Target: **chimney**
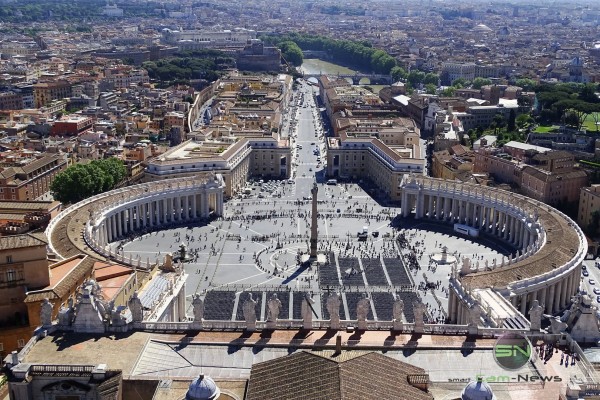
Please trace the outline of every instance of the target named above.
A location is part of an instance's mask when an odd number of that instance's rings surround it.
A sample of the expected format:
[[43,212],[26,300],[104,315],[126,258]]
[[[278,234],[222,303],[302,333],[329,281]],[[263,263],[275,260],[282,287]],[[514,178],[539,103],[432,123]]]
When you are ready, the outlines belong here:
[[12,351],[11,354],[11,362],[12,366],[15,366],[19,364],[18,352],[16,351]]

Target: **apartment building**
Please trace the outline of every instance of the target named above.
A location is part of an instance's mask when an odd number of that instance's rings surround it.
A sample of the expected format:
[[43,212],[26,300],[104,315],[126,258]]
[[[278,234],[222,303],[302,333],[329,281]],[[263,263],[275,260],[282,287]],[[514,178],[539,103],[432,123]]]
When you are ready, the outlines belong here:
[[[566,202],[574,202],[578,200],[581,188],[587,186],[588,178],[585,171],[575,168],[574,156],[566,152],[549,150],[543,154],[531,149],[524,153],[521,153],[523,147],[532,145],[514,144],[505,149],[511,142],[501,149],[481,148],[475,153],[475,161],[474,172],[488,173],[497,181],[502,183],[515,184],[521,193],[545,203],[554,205]],[[509,153],[511,147],[518,147],[517,158]]]
[[581,228],[585,228],[592,223],[594,212],[600,211],[600,184],[596,184],[589,187],[582,187],[580,190],[578,214],[577,222]]
[[0,94],[0,110],[19,110],[23,108],[23,98],[22,94],[14,92],[5,92]]
[[30,325],[27,307],[25,303],[26,291],[30,288],[38,288],[47,286],[50,281],[48,270],[47,251],[45,242],[29,234],[0,237],[0,353],[2,357],[14,350],[24,347],[31,336],[33,329]]
[[157,158],[149,162],[144,178],[144,182],[209,173],[222,174],[225,182],[225,193],[229,198],[246,186],[247,180],[252,176],[283,179],[289,177],[291,172],[291,149],[286,141],[281,141],[272,137],[242,138],[221,137],[214,140],[199,142],[188,140],[177,146],[170,149]]
[[34,89],[34,106],[37,108],[48,105],[54,100],[61,100],[72,96],[71,83],[65,80],[53,82],[39,83],[33,85]]
[[32,160],[24,164],[14,164],[14,166],[6,166],[0,172],[0,200],[34,200],[48,192],[51,184],[57,174],[66,169],[68,163],[66,157],[58,154],[48,155]]
[[387,145],[375,136],[342,132],[338,137],[327,139],[327,177],[336,178],[358,180],[366,178],[377,186],[383,195],[394,201],[400,200],[401,196],[399,185],[404,175],[410,173],[423,174],[425,166],[425,161],[421,155],[421,149],[418,143],[395,145]]

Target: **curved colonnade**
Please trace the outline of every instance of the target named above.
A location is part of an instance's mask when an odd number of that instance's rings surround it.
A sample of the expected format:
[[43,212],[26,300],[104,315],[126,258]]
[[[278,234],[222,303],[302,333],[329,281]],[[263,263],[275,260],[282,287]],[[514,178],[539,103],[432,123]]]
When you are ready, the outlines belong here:
[[[582,261],[586,253],[585,238],[580,228],[566,215],[536,200],[492,188],[419,176],[406,176],[400,186],[402,193],[402,213],[405,217],[414,212],[415,218],[429,219],[443,223],[458,223],[471,226],[518,249],[515,255],[475,270],[469,260],[463,260],[459,279],[451,279],[448,316],[451,323],[466,323],[469,317],[468,309],[477,302],[472,290],[491,289],[507,301],[525,317],[534,300],[538,300],[547,313],[555,313],[565,308],[579,288]],[[218,216],[222,213],[224,184],[221,175],[210,175],[181,178],[146,183],[99,194],[67,208],[51,221],[46,231],[50,250],[62,259],[84,252],[96,259],[109,257],[128,265],[145,268],[157,260],[127,259],[111,251],[108,244],[116,240],[174,224],[208,218],[211,213]]]
[[434,178],[410,176],[402,182],[402,212],[405,217],[414,212],[415,219],[425,218],[441,222],[462,224],[479,229],[483,233],[493,236],[518,249],[516,254],[484,268],[474,269],[469,259],[462,261],[458,283],[460,287],[450,291],[448,316],[452,323],[463,323],[469,319],[468,310],[475,301],[470,294],[474,289],[492,289],[506,299],[525,317],[535,299],[544,307],[546,313],[555,313],[564,309],[570,302],[571,297],[577,293],[581,277],[581,267],[587,249],[585,236],[579,227],[565,214],[539,201],[523,196],[492,188],[477,185],[452,182]]
[[51,221],[46,230],[50,250],[59,257],[66,258],[82,252],[96,258],[110,257],[120,262],[133,266],[145,268],[150,266],[150,261],[126,259],[110,250],[109,243],[133,235],[188,221],[207,219],[212,215],[221,215],[223,210],[224,183],[222,175],[209,175],[179,178],[140,184],[99,194],[67,208]]

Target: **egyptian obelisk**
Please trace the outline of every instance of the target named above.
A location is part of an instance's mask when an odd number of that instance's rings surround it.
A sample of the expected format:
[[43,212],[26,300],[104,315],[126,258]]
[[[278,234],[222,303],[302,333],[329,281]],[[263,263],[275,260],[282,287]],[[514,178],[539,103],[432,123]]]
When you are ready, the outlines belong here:
[[317,238],[318,234],[317,227],[317,218],[318,214],[317,209],[317,201],[318,187],[316,181],[311,189],[312,197],[312,206],[311,227],[310,250],[310,259],[316,260],[317,256]]

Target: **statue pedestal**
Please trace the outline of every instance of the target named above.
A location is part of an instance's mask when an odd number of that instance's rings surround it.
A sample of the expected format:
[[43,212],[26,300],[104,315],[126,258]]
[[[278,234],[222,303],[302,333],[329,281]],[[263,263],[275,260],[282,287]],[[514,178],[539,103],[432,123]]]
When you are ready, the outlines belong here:
[[414,326],[414,333],[424,333],[424,323],[415,323]]
[[312,319],[311,321],[305,320],[303,322],[303,329],[308,330],[312,330],[313,326]]
[[393,330],[396,331],[402,331],[403,329],[403,324],[401,320],[393,320]]
[[275,330],[276,328],[277,322],[275,321],[267,321],[266,324],[266,328],[268,329]]
[[476,325],[469,325],[468,328],[469,335],[477,335],[478,333],[478,326]]
[[192,329],[197,330],[202,330],[203,328],[203,320],[199,320],[201,321],[193,321],[192,324]]
[[330,329],[335,330],[339,330],[340,328],[340,322],[339,318],[337,319],[331,319],[330,322]]
[[307,254],[302,255],[300,259],[301,263],[309,263],[313,266],[317,266],[319,264],[325,264],[327,260],[326,256],[325,254],[317,253],[314,257]]
[[252,332],[256,330],[256,322],[254,322],[246,321],[246,325],[245,330],[248,331]]
[[358,330],[367,330],[367,324],[366,320],[358,320],[357,326]]

